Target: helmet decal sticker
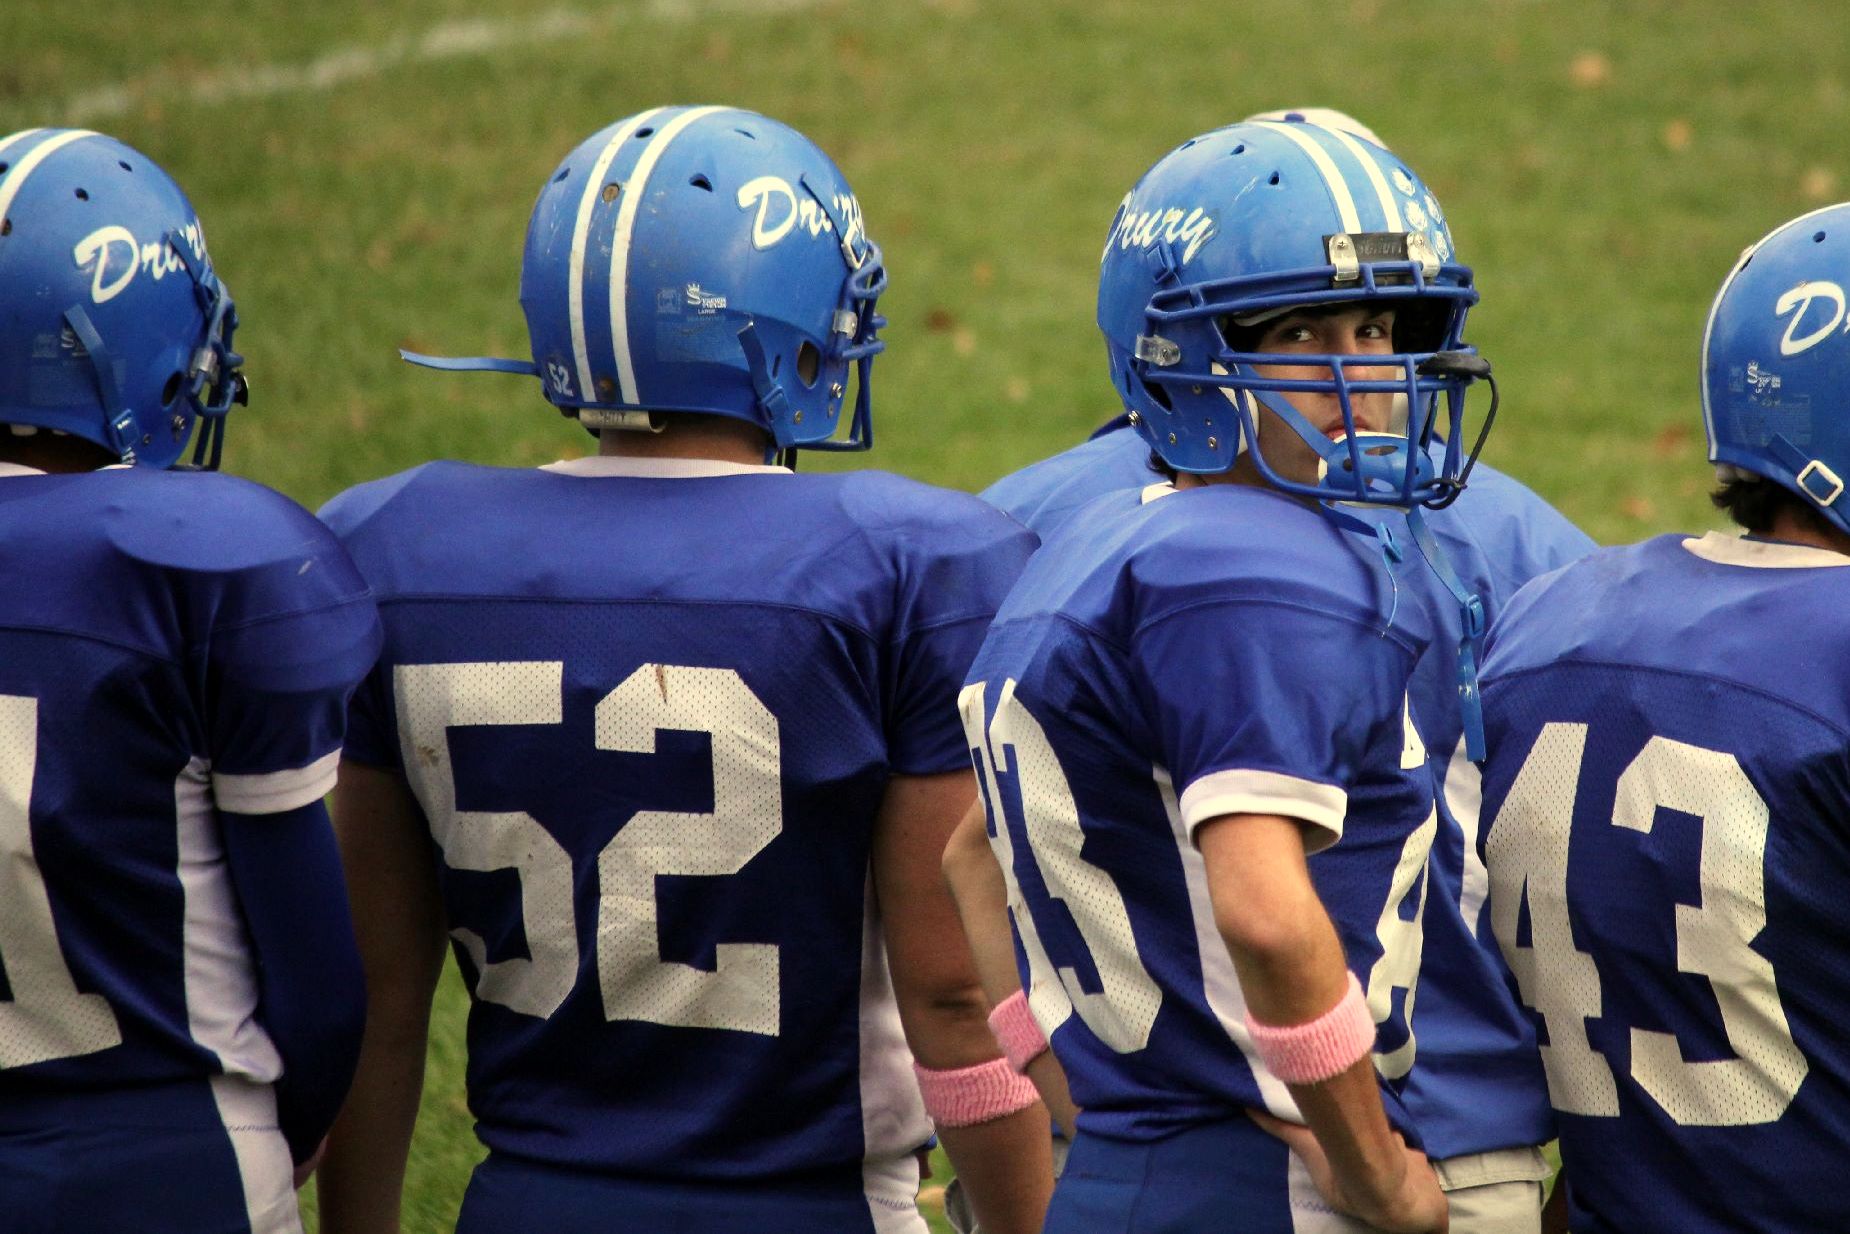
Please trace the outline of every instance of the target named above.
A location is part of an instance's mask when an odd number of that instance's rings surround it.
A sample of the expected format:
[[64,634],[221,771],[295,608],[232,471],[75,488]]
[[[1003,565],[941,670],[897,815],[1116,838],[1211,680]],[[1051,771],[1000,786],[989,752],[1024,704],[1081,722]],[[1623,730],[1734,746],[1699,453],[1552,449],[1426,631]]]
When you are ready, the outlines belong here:
[[726,295],[712,292],[704,288],[698,283],[687,283],[684,292],[686,305],[695,309],[701,315],[711,315],[719,312],[729,307]]
[[799,223],[809,236],[817,237],[834,231],[832,222],[820,203],[805,193],[801,193],[780,176],[764,175],[747,182],[737,191],[736,202],[741,210],[749,211],[756,207],[752,236],[754,249],[769,249],[783,240]]
[[[186,264],[180,253],[165,239],[140,242],[128,228],[118,225],[110,225],[97,229],[79,241],[73,248],[73,260],[80,269],[95,263],[91,288],[91,299],[94,304],[107,303],[125,290],[140,272],[145,271],[157,281],[169,274],[185,272]],[[184,228],[183,236],[195,257],[203,261],[207,256],[202,232],[196,220]]]
[[[1838,284],[1823,279],[1801,283],[1782,294],[1774,307],[1775,316],[1793,315],[1780,341],[1780,353],[1785,356],[1794,356],[1809,350],[1830,335],[1844,321],[1846,310],[1845,292]],[[1802,336],[1794,336],[1812,303],[1821,297],[1830,300],[1832,304],[1829,320]]]
[[1184,262],[1192,259],[1203,245],[1215,234],[1214,218],[1197,205],[1191,209],[1168,206],[1158,206],[1148,210],[1136,211],[1129,209],[1132,196],[1127,196],[1105,244],[1104,255],[1108,255],[1114,244],[1124,250],[1135,248],[1148,249],[1160,240],[1182,246],[1181,257]]
[[1745,385],[1751,388],[1755,397],[1762,397],[1781,388],[1782,382],[1780,377],[1763,368],[1757,361],[1750,361],[1745,370]]

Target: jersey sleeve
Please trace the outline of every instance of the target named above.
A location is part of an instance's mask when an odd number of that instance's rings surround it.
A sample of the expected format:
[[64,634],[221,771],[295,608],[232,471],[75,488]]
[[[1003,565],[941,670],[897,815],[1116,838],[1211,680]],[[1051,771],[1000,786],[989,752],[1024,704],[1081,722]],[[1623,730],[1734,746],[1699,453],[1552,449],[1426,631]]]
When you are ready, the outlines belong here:
[[289,527],[290,543],[258,562],[211,579],[211,622],[205,636],[206,727],[215,799],[221,809],[244,814],[271,814],[291,810],[323,797],[333,786],[344,735],[349,697],[376,659],[382,635],[372,596],[344,552],[327,531],[303,512]]
[[1312,827],[1306,846],[1313,852],[1336,842],[1342,833],[1349,792],[1375,742],[1403,740],[1406,682],[1414,659],[1411,651],[1362,621],[1295,603],[1243,601],[1192,606],[1156,619],[1138,630],[1130,652],[1134,679],[1159,757],[1180,790],[1180,811],[1190,834],[1211,818],[1234,813],[1270,814],[1298,819]]
[[933,534],[913,538],[902,566],[898,614],[888,658],[887,735],[890,767],[898,774],[935,774],[969,767],[969,751],[955,700],[998,607],[1039,541],[1010,518],[966,498],[972,516],[955,525],[930,529]]
[[381,663],[370,671],[355,690],[349,706],[343,757],[365,765],[396,770],[403,768],[393,706],[389,665]]

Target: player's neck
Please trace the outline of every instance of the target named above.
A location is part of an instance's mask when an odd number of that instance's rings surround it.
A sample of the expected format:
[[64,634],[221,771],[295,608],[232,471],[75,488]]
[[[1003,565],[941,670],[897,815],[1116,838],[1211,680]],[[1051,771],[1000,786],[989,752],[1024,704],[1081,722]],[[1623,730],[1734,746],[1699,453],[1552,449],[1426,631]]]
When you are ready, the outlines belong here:
[[766,460],[768,440],[764,432],[751,424],[721,416],[677,417],[659,433],[607,429],[600,434],[600,455],[635,458],[701,459],[740,464],[763,464]]
[[75,473],[91,471],[118,461],[95,444],[80,438],[53,434],[43,431],[27,437],[14,436],[0,427],[0,462],[12,463],[49,473]]
[[1787,504],[1776,511],[1772,524],[1765,534],[1765,538],[1819,548],[1850,556],[1850,535],[1821,519],[1813,518],[1807,512]]

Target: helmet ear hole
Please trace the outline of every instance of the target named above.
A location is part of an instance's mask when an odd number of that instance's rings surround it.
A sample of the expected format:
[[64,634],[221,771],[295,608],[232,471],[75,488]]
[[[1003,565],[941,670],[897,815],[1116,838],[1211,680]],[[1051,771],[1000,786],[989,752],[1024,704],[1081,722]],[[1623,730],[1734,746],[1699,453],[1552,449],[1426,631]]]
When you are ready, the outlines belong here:
[[186,373],[176,371],[168,379],[163,387],[161,395],[161,405],[163,409],[171,408],[177,400],[185,382]]
[[1173,402],[1167,390],[1162,384],[1145,380],[1141,382],[1145,393],[1154,402],[1167,411],[1174,411]]
[[806,387],[814,387],[820,372],[821,352],[811,341],[805,340],[800,344],[796,359],[797,375]]

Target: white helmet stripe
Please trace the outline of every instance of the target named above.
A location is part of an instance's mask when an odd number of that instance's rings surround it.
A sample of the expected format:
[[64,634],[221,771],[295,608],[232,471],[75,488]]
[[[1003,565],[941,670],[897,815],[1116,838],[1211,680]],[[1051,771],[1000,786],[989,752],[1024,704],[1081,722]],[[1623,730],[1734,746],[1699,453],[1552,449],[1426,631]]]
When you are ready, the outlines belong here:
[[1342,174],[1323,147],[1303,130],[1308,126],[1300,123],[1260,122],[1260,123],[1285,135],[1307,153],[1324,178],[1338,209],[1342,230],[1346,233],[1358,233],[1362,230],[1353,196]]
[[0,138],[0,155],[4,153],[14,143],[46,131],[44,127],[34,127],[12,133]]
[[616,358],[621,403],[632,406],[639,404],[627,322],[628,263],[636,213],[654,166],[673,139],[695,121],[727,108],[707,106],[692,108],[676,116],[652,138],[640,157],[623,192],[613,239],[609,285],[612,340]]
[[588,235],[592,214],[606,174],[622,145],[638,128],[665,109],[656,108],[632,117],[614,133],[594,164],[585,184],[574,226],[568,285],[568,309],[573,351],[577,370],[579,397],[593,400],[593,378],[590,366],[584,319],[584,290],[583,281]]
[[1402,232],[1406,230],[1398,203],[1378,162],[1365,145],[1347,132],[1333,128],[1327,130],[1350,151],[1361,165],[1372,183],[1378,200],[1386,220],[1386,230],[1390,232]]
[[[12,165],[10,172],[0,184],[0,220],[5,218],[21,188],[34,170],[51,154],[63,147],[83,138],[96,136],[95,132],[84,130],[70,130],[35,145],[27,154]],[[43,131],[28,129],[27,133]]]

